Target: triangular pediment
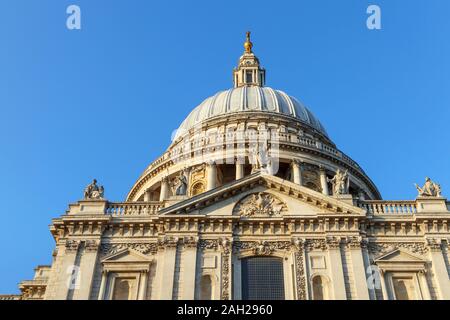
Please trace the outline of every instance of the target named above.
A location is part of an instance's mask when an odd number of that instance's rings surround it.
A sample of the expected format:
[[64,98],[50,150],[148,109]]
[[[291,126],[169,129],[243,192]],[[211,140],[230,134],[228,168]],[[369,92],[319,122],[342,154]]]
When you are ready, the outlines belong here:
[[399,262],[426,262],[422,258],[401,248],[399,248],[387,253],[375,260],[375,262],[390,262],[394,263]]
[[120,262],[149,262],[149,258],[146,256],[134,250],[127,248],[106,257],[102,260],[103,263]]
[[[361,216],[365,215],[365,211],[342,200],[327,196],[306,187],[300,186],[294,183],[274,176],[257,173],[241,179],[182,201],[161,210],[159,213],[163,215],[184,214],[197,214],[201,215],[221,211],[219,210],[206,210],[204,209],[213,206],[219,207],[232,206],[226,210],[227,214],[234,212],[234,205],[246,196],[253,193],[271,193],[282,201],[277,204],[282,207],[282,202],[286,204],[295,213],[302,214],[302,212],[307,212],[315,214],[350,215]],[[290,206],[288,202],[295,202],[298,204]]]

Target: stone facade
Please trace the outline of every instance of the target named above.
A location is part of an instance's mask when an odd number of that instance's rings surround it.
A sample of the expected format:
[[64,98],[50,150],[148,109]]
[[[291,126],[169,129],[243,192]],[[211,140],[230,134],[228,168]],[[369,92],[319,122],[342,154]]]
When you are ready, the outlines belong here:
[[450,299],[449,229],[450,203],[441,196],[440,186],[428,179],[424,188],[418,187],[420,196],[412,201],[384,201],[375,185],[357,163],[337,149],[318,120],[296,100],[279,91],[264,87],[265,73],[252,51],[253,45],[248,34],[244,52],[234,73],[234,88],[206,100],[186,120],[168,150],[145,170],[130,191],[125,202],[111,202],[105,199],[103,187],[98,187],[95,181],[85,189],[83,200],[70,205],[66,213],[53,220],[50,229],[56,243],[51,266],[38,266],[34,280],[20,283],[21,296],[0,296],[0,299],[139,299],[246,299],[258,294],[272,294],[262,287],[257,290],[251,286],[270,275],[267,270],[283,276],[269,281],[278,297],[293,300],[328,299],[364,299],[379,300],[402,299]]

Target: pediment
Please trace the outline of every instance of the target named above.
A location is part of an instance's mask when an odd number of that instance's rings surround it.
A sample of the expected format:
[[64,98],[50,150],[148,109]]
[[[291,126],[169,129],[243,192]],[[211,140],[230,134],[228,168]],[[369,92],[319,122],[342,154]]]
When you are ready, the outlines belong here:
[[384,262],[382,263],[390,262],[394,263],[401,262],[425,262],[425,260],[420,257],[401,248],[399,248],[387,253],[375,260],[375,262]]
[[[203,215],[220,212],[220,208],[227,206],[232,207],[222,211],[229,215],[236,213],[234,205],[240,201],[246,196],[251,194],[266,193],[271,193],[275,195],[277,207],[275,211],[279,211],[281,215],[285,212],[290,211],[301,215],[303,211],[313,214],[351,215],[362,216],[366,215],[364,210],[341,200],[320,193],[310,189],[282,179],[274,176],[260,174],[259,172],[249,176],[204,193],[182,201],[161,210],[159,214],[164,215],[182,214]],[[287,204],[287,209],[282,206]]]
[[116,262],[125,263],[150,262],[150,259],[146,256],[132,249],[127,248],[106,257],[101,261],[104,263],[112,263]]

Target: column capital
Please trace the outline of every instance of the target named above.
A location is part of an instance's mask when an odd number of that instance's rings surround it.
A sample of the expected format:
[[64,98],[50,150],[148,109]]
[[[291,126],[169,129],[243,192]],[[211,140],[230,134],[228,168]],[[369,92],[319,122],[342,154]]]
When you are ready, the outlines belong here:
[[65,243],[65,249],[67,253],[73,253],[77,252],[81,242],[77,240],[67,240]]
[[427,240],[427,244],[431,252],[432,251],[438,252],[442,250],[441,245],[441,241],[439,239],[433,238],[428,238]]
[[86,240],[85,243],[85,248],[87,252],[97,252],[100,246],[100,242],[95,240]]
[[340,249],[341,239],[337,237],[327,237],[326,240],[326,244],[329,250],[330,249]]
[[216,161],[214,160],[208,160],[207,162],[206,160],[206,164],[208,167],[212,167],[216,165]]

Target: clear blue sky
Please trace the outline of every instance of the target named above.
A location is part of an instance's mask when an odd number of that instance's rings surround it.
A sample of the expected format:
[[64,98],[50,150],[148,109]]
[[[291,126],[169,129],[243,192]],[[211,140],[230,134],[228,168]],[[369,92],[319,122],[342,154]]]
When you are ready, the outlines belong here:
[[[413,199],[416,194],[413,184],[429,176],[441,184],[445,195],[450,196],[450,40],[450,0],[376,0],[230,1],[58,0],[2,0],[0,6],[0,155],[0,194],[2,230],[0,234],[0,293],[16,293],[19,280],[31,279],[35,265],[50,263],[54,242],[48,230],[51,219],[64,213],[68,204],[81,198],[83,188],[95,177],[105,186],[107,199],[120,202],[146,166],[163,152],[170,142],[170,134],[196,105],[215,92],[231,87],[231,71],[243,49],[245,30],[253,31],[254,50],[267,70],[267,85],[281,89],[303,101],[319,118],[338,147],[358,162],[378,186],[385,199]],[[379,4],[382,10],[382,31],[369,31],[366,27],[366,9],[369,4]],[[66,7],[71,4],[80,5],[82,12],[82,31],[66,30]]]

